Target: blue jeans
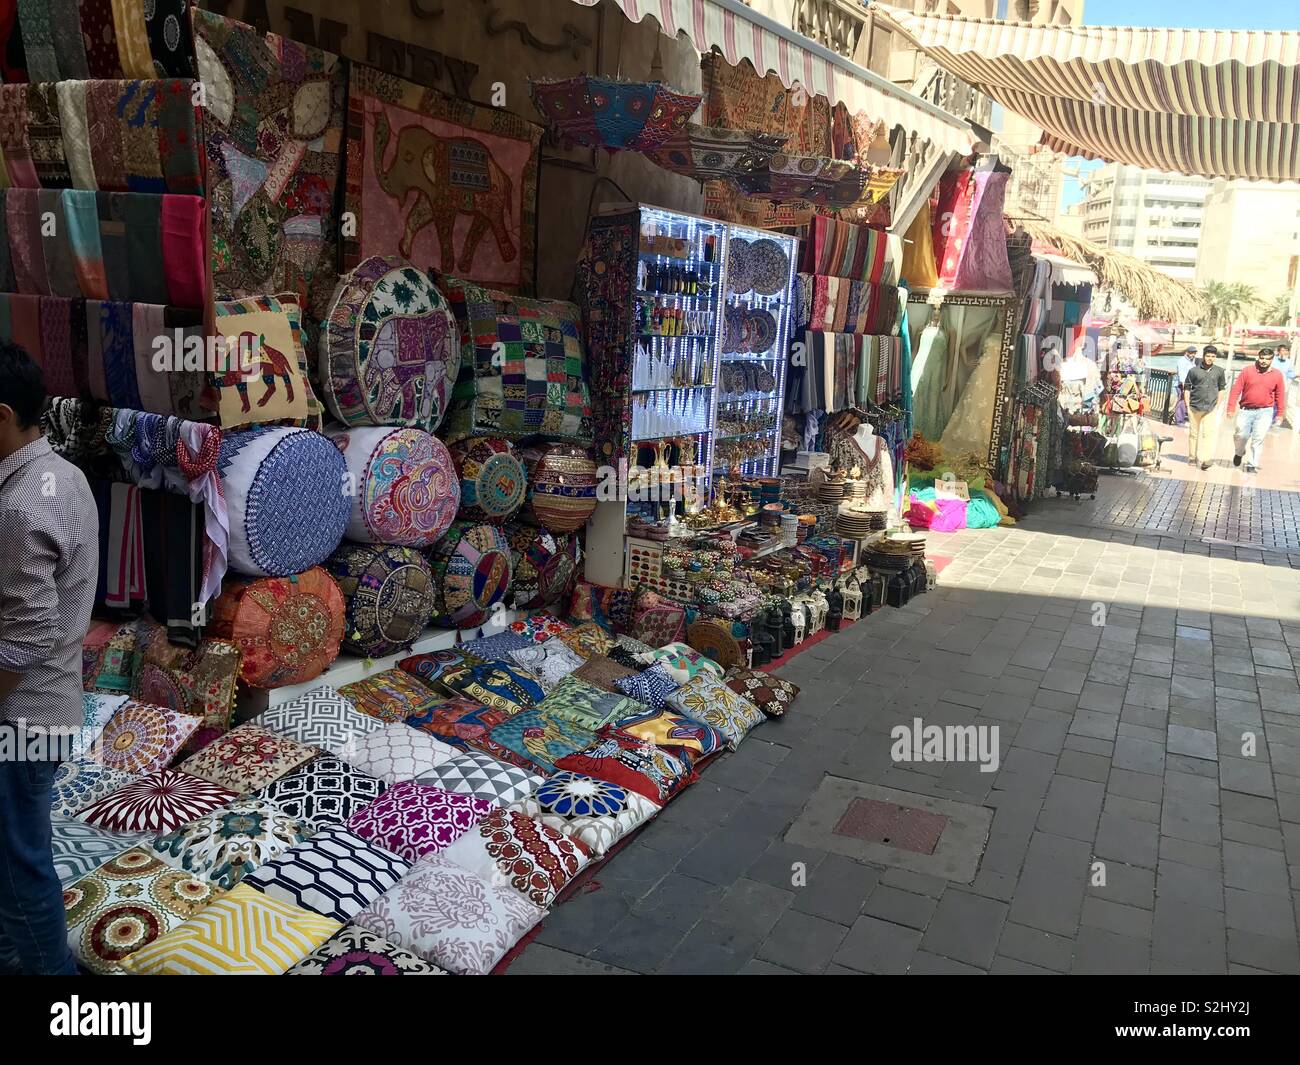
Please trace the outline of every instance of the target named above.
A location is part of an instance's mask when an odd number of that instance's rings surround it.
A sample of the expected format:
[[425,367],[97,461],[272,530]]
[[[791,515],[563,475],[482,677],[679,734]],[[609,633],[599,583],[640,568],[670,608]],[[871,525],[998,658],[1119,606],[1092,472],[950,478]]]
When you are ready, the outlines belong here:
[[1234,433],[1235,455],[1244,456],[1245,465],[1258,469],[1262,446],[1274,419],[1275,409],[1271,407],[1252,409],[1240,408],[1237,414]]
[[[23,972],[30,975],[76,975],[77,969],[69,948],[61,883],[53,865],[51,819],[52,784],[59,762],[52,761],[0,760],[0,936],[6,956],[15,954]],[[0,728],[11,731],[13,727],[4,723]],[[19,731],[16,746],[23,741]]]

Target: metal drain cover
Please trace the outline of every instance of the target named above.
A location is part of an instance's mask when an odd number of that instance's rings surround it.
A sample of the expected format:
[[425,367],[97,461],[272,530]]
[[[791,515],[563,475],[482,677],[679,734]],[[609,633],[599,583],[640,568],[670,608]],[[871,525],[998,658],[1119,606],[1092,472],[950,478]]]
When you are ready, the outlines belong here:
[[949,820],[942,815],[919,809],[858,797],[851,802],[833,829],[834,833],[873,843],[884,844],[921,854],[932,855]]

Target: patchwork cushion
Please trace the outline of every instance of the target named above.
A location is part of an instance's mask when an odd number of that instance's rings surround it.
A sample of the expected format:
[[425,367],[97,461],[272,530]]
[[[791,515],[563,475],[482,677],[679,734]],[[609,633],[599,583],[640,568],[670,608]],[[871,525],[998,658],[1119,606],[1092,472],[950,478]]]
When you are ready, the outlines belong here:
[[616,683],[619,680],[639,673],[639,668],[630,668],[619,663],[605,655],[597,655],[590,658],[573,673],[575,677],[607,692],[621,693]]
[[700,673],[709,673],[720,678],[724,672],[721,666],[684,643],[676,642],[662,646],[655,650],[639,656],[641,662],[648,666],[657,664],[681,685],[686,684],[691,678]]
[[202,723],[189,744],[201,741],[206,731],[211,737],[228,731],[231,727],[241,666],[241,651],[233,642],[214,638],[209,632],[193,651],[169,642],[166,628],[146,615],[135,620],[136,658],[131,690],[132,697],[143,703],[166,706],[175,711],[198,717]]
[[438,854],[421,859],[405,879],[356,916],[353,923],[453,973],[465,975],[486,975],[499,963],[509,950],[545,916],[545,911],[510,887],[498,887]]
[[111,768],[90,759],[81,758],[60,763],[53,782],[53,799],[51,809],[53,814],[71,817],[92,803],[139,779],[137,776]]
[[504,806],[531,793],[545,778],[476,750],[457,754],[419,777],[419,783],[433,785],[448,791],[477,797],[498,806]]
[[615,683],[618,690],[643,704],[650,709],[659,709],[663,707],[667,698],[681,686],[667,671],[656,664],[634,675],[619,679]]
[[531,641],[540,643],[562,634],[572,628],[569,624],[552,614],[544,612],[510,623],[511,631],[528,637]]
[[152,845],[154,853],[173,867],[192,873],[228,890],[261,864],[294,847],[313,833],[314,826],[290,816],[274,805],[262,799],[248,797],[200,817],[156,839]]
[[520,633],[508,629],[490,636],[467,641],[460,646],[464,652],[474,655],[485,661],[509,659],[511,651],[527,646],[533,642],[530,638]]
[[599,626],[592,622],[586,622],[559,634],[559,638],[576,653],[584,658],[606,653],[615,645],[612,636]]
[[438,787],[404,781],[389,788],[379,799],[350,818],[347,827],[353,833],[413,862],[423,855],[442,850],[495,808],[492,804],[472,796],[450,793]]
[[457,696],[435,705],[421,715],[410,717],[405,722],[407,726],[417,728],[459,750],[469,749],[475,740],[486,735],[493,726],[514,716],[508,712],[491,708],[469,698]]
[[191,873],[174,870],[146,848],[136,847],[123,852],[63,891],[69,947],[83,966],[98,974],[122,973],[124,960],[204,908],[221,895],[220,888]]
[[344,824],[353,813],[377,799],[388,786],[385,782],[360,770],[339,758],[321,757],[274,781],[256,793],[257,797],[273,803],[291,817],[321,826]]
[[631,623],[636,596],[635,590],[601,585],[579,580],[575,585],[570,599],[568,617],[572,623],[593,622],[612,633],[627,631]]
[[453,690],[443,685],[442,678],[448,672],[463,666],[480,664],[486,660],[467,652],[461,648],[450,648],[442,650],[418,654],[400,660],[397,664],[401,670],[417,678],[426,685],[445,697],[455,695]]
[[286,975],[446,975],[445,971],[427,962],[406,950],[366,930],[353,925],[347,925],[318,948],[287,971]]
[[248,876],[247,881],[270,897],[339,921],[344,922],[398,882],[411,866],[405,859],[366,841],[341,826],[328,826],[292,849],[261,865]]
[[559,639],[552,638],[540,643],[530,643],[522,648],[511,652],[511,659],[536,677],[544,691],[549,691],[565,677],[580,667],[585,661]]
[[456,750],[422,730],[410,728],[404,724],[388,724],[378,731],[355,737],[344,750],[344,759],[359,770],[378,778],[390,785],[415,779],[455,754]]
[[511,714],[539,703],[546,693],[537,679],[522,669],[503,661],[495,660],[476,665],[462,667],[448,671],[442,678],[442,684],[457,694]]
[[535,769],[547,774],[553,772],[555,759],[585,748],[594,742],[595,734],[593,730],[570,719],[559,716],[543,707],[536,707],[525,711],[492,728],[488,735],[475,741],[474,746],[494,756],[529,769]]
[[238,799],[238,793],[207,780],[179,770],[164,769],[144,777],[83,808],[78,815],[79,819],[111,831],[161,833],[168,832],[192,820]]
[[715,728],[725,737],[729,748],[734,750],[754,726],[764,721],[764,715],[754,704],[734,691],[716,676],[699,674],[667,699],[666,705],[687,717]]
[[481,821],[443,852],[443,857],[498,887],[512,888],[543,909],[549,908],[559,893],[588,864],[589,856],[584,844],[515,810],[498,810]]
[[503,609],[501,603],[510,585],[513,562],[508,542],[499,526],[458,519],[426,554],[434,577],[435,603],[431,624],[439,627],[462,629],[480,626]]
[[382,728],[382,722],[372,716],[358,712],[350,701],[329,685],[319,685],[298,698],[271,707],[257,717],[256,723],[265,729],[303,744],[337,754],[352,737]]
[[339,922],[268,897],[245,883],[238,885],[206,908],[130,956],[123,965],[130,973],[146,975],[280,975],[318,947],[341,927]]
[[686,632],[686,611],[683,606],[660,596],[649,589],[639,589],[628,628],[631,636],[653,648],[658,648],[682,639]]
[[339,693],[352,702],[356,709],[385,723],[400,723],[408,716],[421,713],[440,700],[440,696],[431,691],[429,687],[403,669],[389,669],[359,681],[340,687]]
[[781,717],[790,708],[801,689],[789,681],[771,674],[734,665],[725,675],[725,681],[728,687],[755,705],[769,717]]
[[183,745],[201,724],[200,719],[168,709],[128,700],[113,716],[103,730],[93,752],[96,760],[109,767],[127,773],[141,775],[155,772],[169,765]]
[[319,754],[316,748],[308,746],[249,722],[220,737],[182,764],[184,771],[243,794],[255,791]]
[[389,544],[361,544],[344,541],[324,564],[337,583],[345,603],[344,650],[365,657],[380,657],[406,649],[423,634],[433,609],[432,576],[423,555],[416,548]]
[[149,839],[149,832],[112,832],[80,820],[56,816],[51,817],[53,862],[60,882],[65,889],[111,858]]
[[[311,682],[338,656],[345,623],[345,603],[337,582],[318,564],[295,571],[257,579],[227,578],[219,597],[210,604],[208,633],[230,641],[239,651],[239,679],[252,687],[271,688]],[[338,544],[342,523],[331,539],[324,535],[329,526],[324,518],[316,524],[283,501],[298,498],[292,494],[280,495],[281,485],[272,483],[259,489],[260,522],[272,527],[271,514],[291,514],[292,528],[270,528],[260,533],[276,545],[265,549],[291,555],[291,538],[309,526],[314,534],[306,539],[311,561],[324,561]],[[312,456],[290,455],[281,466],[283,472],[299,470],[297,463],[311,461]],[[328,487],[332,493],[327,506],[334,507],[342,480],[341,471]],[[299,433],[320,440],[323,447],[334,449],[318,433]],[[304,508],[312,505],[311,495],[305,493]],[[326,492],[325,485],[315,485],[315,493]],[[232,510],[232,539],[235,518]]]
[[614,733],[603,737],[595,746],[557,760],[557,769],[603,780],[639,794],[661,806],[695,779],[696,773],[688,757],[675,755],[646,741]]
[[553,717],[572,721],[594,731],[623,718],[642,712],[645,708],[634,700],[620,693],[612,693],[596,687],[571,675],[562,681],[546,696],[539,707]]
[[646,741],[688,759],[695,764],[727,747],[726,737],[711,725],[682,716],[667,708],[657,710],[650,710],[618,722],[615,729],[606,730],[607,734],[622,734]]
[[659,806],[637,793],[608,782],[570,772],[560,771],[551,776],[532,796],[512,805],[509,809],[523,813],[581,842],[593,856],[599,857],[625,835],[659,812]]

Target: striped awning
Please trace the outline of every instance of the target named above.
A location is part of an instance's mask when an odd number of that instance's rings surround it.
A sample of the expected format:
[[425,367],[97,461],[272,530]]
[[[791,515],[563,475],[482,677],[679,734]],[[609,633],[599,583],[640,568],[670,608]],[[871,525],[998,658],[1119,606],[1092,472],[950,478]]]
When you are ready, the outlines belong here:
[[[760,74],[776,73],[787,88],[800,84],[812,95],[823,95],[833,103],[843,102],[853,114],[862,112],[916,134],[944,151],[969,152],[976,139],[968,123],[746,6],[738,0],[612,0],[633,23],[652,16],[667,36],[685,35],[701,54],[717,48],[733,66],[747,58]],[[573,0],[583,6],[595,6],[600,0]]]
[[943,15],[920,15],[875,3],[872,8],[944,68],[1045,130],[1041,143],[1063,153],[1207,177],[1300,180],[1300,33],[1085,26],[1045,26]]

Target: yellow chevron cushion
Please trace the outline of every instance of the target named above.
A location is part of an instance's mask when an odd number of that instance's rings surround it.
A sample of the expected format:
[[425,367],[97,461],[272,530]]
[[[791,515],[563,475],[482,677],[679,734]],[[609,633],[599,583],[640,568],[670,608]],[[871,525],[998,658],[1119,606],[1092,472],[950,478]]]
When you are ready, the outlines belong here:
[[321,945],[342,927],[341,922],[271,898],[249,885],[239,884],[211,905],[126,959],[123,964],[130,973],[157,975],[280,975]]

